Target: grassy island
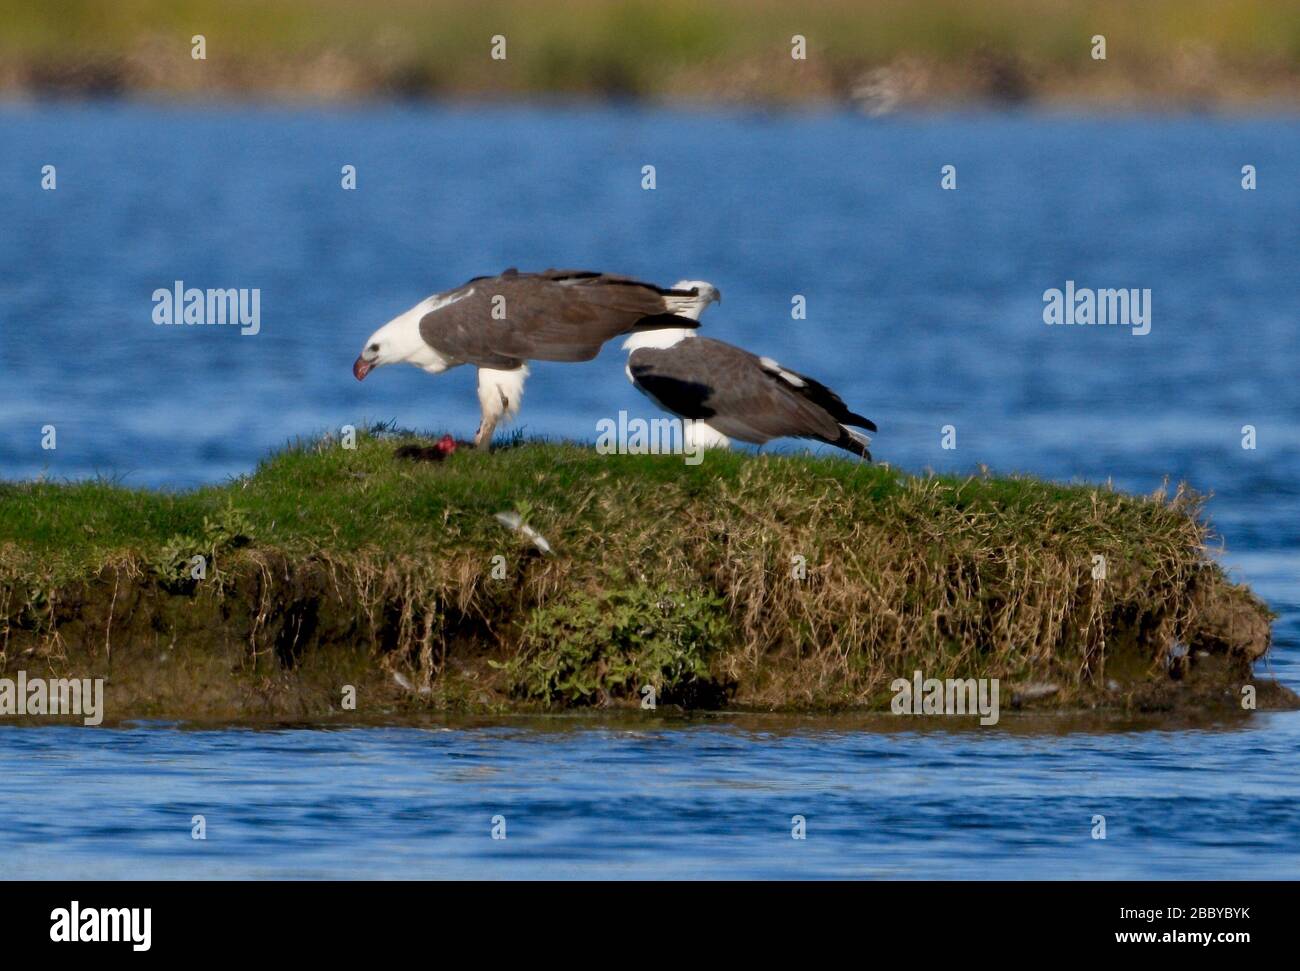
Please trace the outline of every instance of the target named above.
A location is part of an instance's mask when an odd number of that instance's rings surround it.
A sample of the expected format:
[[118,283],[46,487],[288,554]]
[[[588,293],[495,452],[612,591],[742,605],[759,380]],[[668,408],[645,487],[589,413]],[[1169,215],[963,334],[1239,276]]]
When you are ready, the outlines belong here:
[[[1270,640],[1270,610],[1248,590],[1230,582],[1210,554],[1200,499],[1187,491],[1138,497],[1095,486],[1055,484],[1030,478],[920,476],[834,457],[710,453],[698,467],[671,456],[609,456],[572,444],[517,442],[491,453],[461,448],[442,461],[419,460],[428,441],[400,433],[361,434],[352,449],[331,438],[290,446],[238,480],[189,492],[136,491],[107,481],[0,483],[0,674],[106,679],[106,717],[315,719],[349,715],[345,685],[355,689],[356,713],[373,717],[419,710],[491,712],[639,706],[649,685],[660,707],[813,710],[890,708],[891,681],[914,676],[1001,679],[1003,706],[1164,710],[1189,706],[1236,706]],[[1290,705],[1294,697],[1279,686],[1260,684],[1259,707]]]

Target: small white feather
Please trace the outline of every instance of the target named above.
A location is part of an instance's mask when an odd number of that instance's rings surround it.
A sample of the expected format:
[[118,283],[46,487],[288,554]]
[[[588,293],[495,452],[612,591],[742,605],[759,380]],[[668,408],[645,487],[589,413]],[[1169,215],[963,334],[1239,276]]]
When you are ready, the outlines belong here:
[[518,513],[513,511],[495,513],[495,518],[503,525],[519,533],[529,540],[542,553],[548,555],[553,553],[551,546],[543,536],[530,526],[522,521]]

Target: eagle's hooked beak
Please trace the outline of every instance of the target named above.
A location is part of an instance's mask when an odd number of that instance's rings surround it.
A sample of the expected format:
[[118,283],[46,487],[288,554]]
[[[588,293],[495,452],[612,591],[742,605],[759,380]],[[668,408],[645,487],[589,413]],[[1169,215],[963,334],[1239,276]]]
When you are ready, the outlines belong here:
[[352,371],[358,381],[363,380],[370,371],[374,369],[374,364],[366,360],[363,356],[359,355],[354,363]]

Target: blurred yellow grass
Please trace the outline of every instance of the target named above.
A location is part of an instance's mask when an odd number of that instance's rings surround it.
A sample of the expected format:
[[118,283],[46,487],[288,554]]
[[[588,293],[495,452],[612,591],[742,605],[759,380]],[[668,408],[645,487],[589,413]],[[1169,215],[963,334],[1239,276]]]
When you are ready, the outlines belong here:
[[[510,0],[490,4],[468,0],[60,0],[0,0],[0,84],[11,89],[138,90],[194,96],[257,93],[315,98],[387,95],[622,95],[669,99],[791,101],[847,97],[863,84],[887,83],[899,88],[904,102],[1019,97],[1096,99],[1295,100],[1300,73],[1300,3],[1295,0],[980,0],[714,0]],[[791,59],[791,36],[807,37],[808,60]],[[190,59],[190,37],[206,37],[207,60]],[[1089,56],[1095,33],[1108,39],[1104,63]],[[489,57],[492,36],[507,37],[507,59]]]

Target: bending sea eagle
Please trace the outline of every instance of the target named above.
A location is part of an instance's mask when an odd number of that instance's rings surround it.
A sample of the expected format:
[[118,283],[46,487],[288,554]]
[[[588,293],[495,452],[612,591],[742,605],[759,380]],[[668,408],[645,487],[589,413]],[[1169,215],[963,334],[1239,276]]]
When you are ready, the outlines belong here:
[[482,417],[474,444],[487,446],[501,417],[517,413],[530,360],[574,362],[592,360],[605,342],[620,335],[655,331],[662,328],[687,329],[698,327],[698,316],[711,299],[689,289],[664,288],[622,276],[585,271],[551,269],[540,273],[521,273],[512,268],[497,276],[474,278],[459,288],[433,295],[372,333],[353,365],[353,376],[362,381],[371,370],[388,364],[410,363],[434,375],[467,363],[478,368],[477,385]]
[[[692,447],[728,447],[732,438],[759,445],[777,437],[799,437],[820,440],[870,460],[869,437],[854,428],[877,431],[874,422],[849,410],[840,397],[824,385],[807,376],[788,369],[771,358],[759,356],[725,342],[697,336],[689,327],[632,334],[622,345],[629,353],[626,374],[634,385],[663,408],[691,422],[684,429]],[[717,293],[710,285],[696,281],[681,281],[673,289],[697,290],[703,299],[684,312],[696,317]]]

